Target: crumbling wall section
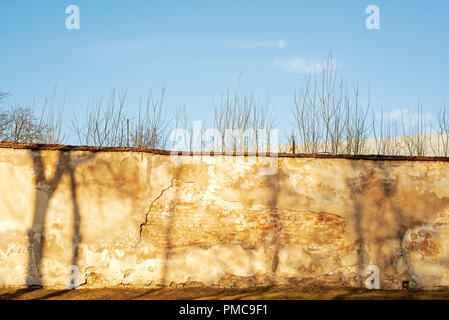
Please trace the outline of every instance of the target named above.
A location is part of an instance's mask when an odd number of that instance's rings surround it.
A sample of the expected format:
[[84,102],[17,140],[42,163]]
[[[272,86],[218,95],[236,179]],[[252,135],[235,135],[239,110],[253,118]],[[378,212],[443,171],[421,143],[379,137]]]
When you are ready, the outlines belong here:
[[240,286],[302,284],[363,287],[368,265],[379,266],[381,288],[396,289],[405,281],[418,288],[432,288],[449,285],[448,263],[449,259],[449,162],[410,160],[291,157],[270,157],[210,155],[174,156],[152,152],[80,150],[25,148],[0,148],[0,285],[42,285],[46,286],[195,285]]

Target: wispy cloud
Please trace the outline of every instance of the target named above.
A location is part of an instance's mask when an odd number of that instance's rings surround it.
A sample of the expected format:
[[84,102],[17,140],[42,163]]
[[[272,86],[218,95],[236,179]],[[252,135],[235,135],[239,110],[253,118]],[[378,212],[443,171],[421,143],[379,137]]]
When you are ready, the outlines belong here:
[[260,40],[262,41],[255,40],[251,40],[236,39],[232,40],[227,40],[225,41],[227,45],[234,46],[243,48],[254,49],[252,48],[265,47],[270,48],[281,49],[287,46],[288,42],[285,40]]
[[[421,124],[429,125],[433,120],[433,116],[431,113],[415,112],[407,108],[398,108],[400,109],[395,109],[388,113],[384,114],[384,119],[396,122],[404,125],[405,128],[415,127]],[[378,113],[378,117],[382,116]]]
[[284,70],[291,73],[304,74],[310,73],[321,70],[326,64],[330,62],[335,67],[339,67],[335,60],[331,60],[323,58],[309,59],[305,59],[301,57],[282,57],[275,60],[274,64]]

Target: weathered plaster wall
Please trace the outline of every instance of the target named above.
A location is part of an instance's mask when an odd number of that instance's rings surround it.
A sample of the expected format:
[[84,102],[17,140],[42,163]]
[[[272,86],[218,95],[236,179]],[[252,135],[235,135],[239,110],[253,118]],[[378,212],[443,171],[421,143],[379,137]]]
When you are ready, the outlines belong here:
[[[123,284],[139,285],[202,284],[208,285],[241,286],[291,283],[352,286],[362,286],[366,267],[375,264],[381,269],[381,288],[399,288],[405,280],[413,286],[427,288],[449,285],[449,162],[429,161],[383,161],[336,159],[239,157],[223,156],[171,156],[137,152],[108,152],[32,150],[0,148],[0,285],[40,284],[50,286],[65,286],[70,278],[70,266],[75,265],[79,270],[76,284],[111,286]],[[268,165],[276,169],[276,174],[264,174]]]

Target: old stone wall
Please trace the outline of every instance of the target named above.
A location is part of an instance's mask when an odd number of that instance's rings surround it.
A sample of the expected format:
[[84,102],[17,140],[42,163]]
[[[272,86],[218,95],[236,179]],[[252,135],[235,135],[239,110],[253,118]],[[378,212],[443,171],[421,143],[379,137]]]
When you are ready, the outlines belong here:
[[0,285],[24,285],[65,286],[72,282],[80,286],[157,285],[202,285],[238,286],[298,284],[302,285],[363,286],[368,265],[379,266],[381,288],[396,289],[405,281],[418,288],[433,288],[449,285],[449,165],[448,161],[373,160],[340,158],[225,156],[173,156],[149,152],[76,150],[68,151],[33,148],[0,148]]

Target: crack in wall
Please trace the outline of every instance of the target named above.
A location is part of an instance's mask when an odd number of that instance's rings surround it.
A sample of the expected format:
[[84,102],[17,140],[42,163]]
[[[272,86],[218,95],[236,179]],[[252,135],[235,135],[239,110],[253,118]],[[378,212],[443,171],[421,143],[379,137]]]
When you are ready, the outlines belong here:
[[174,178],[171,179],[171,183],[169,186],[162,190],[160,194],[152,201],[148,210],[146,213],[144,222],[140,224],[139,237],[139,241],[141,240],[142,236],[143,227],[148,223],[148,216],[151,212],[153,206],[156,201],[160,198],[161,198],[164,193],[169,189],[173,187]]

